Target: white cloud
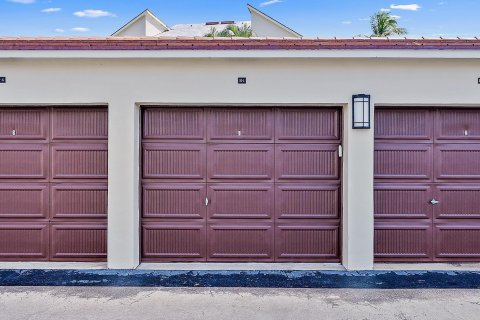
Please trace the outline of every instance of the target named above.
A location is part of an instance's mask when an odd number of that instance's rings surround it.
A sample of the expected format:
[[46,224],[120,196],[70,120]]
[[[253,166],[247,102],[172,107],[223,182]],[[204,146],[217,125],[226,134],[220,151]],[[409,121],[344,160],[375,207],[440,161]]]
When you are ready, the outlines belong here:
[[418,11],[420,8],[421,10],[421,6],[417,4],[413,4],[399,5],[392,4],[390,7],[390,9],[402,10],[413,11]]
[[105,17],[114,17],[116,16],[112,13],[107,11],[102,10],[86,9],[88,10],[78,11],[73,14],[78,17],[94,18]]
[[391,15],[390,17],[397,20],[402,18],[400,17],[402,16],[397,15]]
[[8,0],[8,1],[16,3],[25,4],[30,4],[35,3],[36,0]]
[[56,31],[55,32],[59,33],[63,33],[66,31],[64,29],[58,28],[54,30]]
[[352,23],[352,21],[342,21],[342,24],[347,25],[353,24]]
[[379,10],[382,12],[390,12],[391,10],[392,9],[382,8]]
[[58,12],[62,10],[61,8],[48,8],[41,10],[41,12],[46,13],[51,13]]
[[281,3],[284,1],[282,0],[269,0],[271,1],[267,1],[260,4],[260,8],[261,7],[269,6],[274,4]]
[[77,27],[70,29],[75,32],[86,32],[90,31],[90,29],[82,27]]
[[359,21],[369,21],[372,19],[370,18],[359,18]]
[[441,1],[437,3],[439,4],[437,5],[441,6],[447,4],[447,2],[445,1]]

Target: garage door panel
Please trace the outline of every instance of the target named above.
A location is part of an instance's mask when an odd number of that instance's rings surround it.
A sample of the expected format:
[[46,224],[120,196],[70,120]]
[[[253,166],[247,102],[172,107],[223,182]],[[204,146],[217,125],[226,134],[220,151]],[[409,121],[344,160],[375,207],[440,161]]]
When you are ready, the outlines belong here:
[[375,110],[375,139],[379,141],[386,140],[398,141],[399,140],[404,140],[419,141],[417,140],[431,141],[433,137],[433,114],[431,110],[425,109],[413,109],[381,109]]
[[436,225],[435,231],[436,243],[436,258],[443,258],[472,259],[480,259],[480,223],[476,221],[469,223],[452,223]]
[[103,143],[101,144],[53,144],[51,149],[52,157],[52,179],[104,179],[108,178],[108,145]]
[[209,224],[208,255],[208,261],[273,261],[273,248],[274,232],[273,223],[229,223],[221,224]]
[[374,175],[375,179],[415,180],[432,180],[433,170],[431,165],[432,153],[432,145],[426,144],[388,144],[378,143],[375,145],[374,162]]
[[107,224],[77,224],[51,224],[51,256],[53,260],[71,260],[73,259],[79,261],[84,259],[89,260],[96,260],[101,261],[106,260],[107,254]]
[[375,184],[374,192],[375,204],[374,210],[375,218],[394,219],[431,219],[433,215],[433,206],[429,203],[433,198],[433,190],[429,185],[387,184]]
[[27,109],[25,108],[0,108],[0,140],[46,140],[48,135],[48,111],[44,108]]
[[21,219],[44,219],[48,218],[49,204],[49,189],[47,184],[8,184],[2,183],[0,186],[0,219],[10,219],[14,218]]
[[108,139],[108,108],[53,108],[51,118],[51,136],[54,140],[58,139],[61,140],[66,139],[75,140],[104,140]]
[[[480,261],[480,185],[476,182],[480,181],[480,109],[447,109],[439,108],[428,111],[422,110],[406,110],[376,109],[376,115],[375,192],[375,256],[377,261],[399,261],[414,262],[419,261],[456,262]],[[430,112],[432,127],[427,122],[423,129],[429,131],[434,128],[434,141],[427,144],[426,137],[418,134],[418,129],[422,128],[421,112]],[[409,143],[403,136],[408,135],[411,131],[414,136]],[[413,151],[419,152],[427,147],[422,156],[415,156]],[[407,117],[399,115],[403,112],[412,115]],[[399,135],[397,130],[403,130],[403,134]],[[390,135],[383,132],[395,132]],[[438,202],[431,203],[432,199]],[[400,220],[407,218],[413,220]],[[429,227],[423,228],[423,224]]]
[[274,152],[273,145],[265,144],[246,145],[236,144],[220,144],[218,145],[212,145],[208,146],[208,175],[209,181],[220,181],[224,180],[228,181],[239,180],[255,180],[272,181],[274,167],[273,163],[274,159]]
[[2,144],[0,147],[0,179],[48,179],[48,144]]
[[216,109],[213,108],[208,110],[208,141],[228,141],[232,143],[238,142],[259,141],[273,141],[274,134],[273,131],[273,113],[272,109],[241,109],[237,108],[233,109],[220,108]]
[[177,180],[205,181],[206,155],[206,146],[203,144],[149,144],[145,143],[143,146],[143,179]]
[[108,160],[107,151],[108,127],[107,108],[55,107],[31,108],[12,108],[0,108],[0,149],[0,260],[45,261],[104,261],[106,257],[106,225],[108,202],[107,190]]
[[167,219],[205,219],[206,215],[206,207],[204,202],[206,195],[206,184],[169,184],[147,183],[143,185],[143,203],[142,210],[144,218]]
[[338,180],[340,177],[340,162],[338,150],[338,145],[304,144],[291,145],[287,144],[283,145],[276,145],[276,177],[277,181],[308,180]]
[[340,217],[340,185],[323,185],[301,184],[276,184],[276,219],[336,219]]
[[[195,144],[192,135],[172,135],[170,140],[161,135],[150,134],[144,129],[143,141],[142,248],[142,261],[159,261],[265,262],[284,261],[339,261],[340,179],[340,163],[338,150],[341,139],[341,108],[310,109],[306,108],[211,108],[204,109],[206,141],[200,140]],[[206,168],[188,164],[188,169],[195,168],[188,177],[175,175],[175,165],[182,162],[170,156],[156,161],[157,167],[150,164],[152,158],[145,150],[181,150],[193,145],[197,148],[201,144],[206,151],[200,155]],[[275,233],[277,220],[286,228],[291,227],[297,228],[294,235],[284,237],[285,255],[277,259]],[[159,196],[153,193],[168,186],[182,191],[195,185],[197,193],[193,192],[190,199],[195,199],[195,206],[175,194]],[[147,114],[151,108],[143,109],[144,126],[158,131],[164,118],[155,119]],[[281,218],[276,217],[275,212],[279,200],[288,197],[287,201]],[[177,215],[182,212],[195,211],[196,205],[206,213],[206,219],[193,214]],[[276,169],[281,151],[286,153],[283,170]],[[204,198],[200,197],[201,184],[206,187],[207,206]],[[305,251],[295,251],[301,241],[311,241],[303,247]],[[174,214],[164,214],[166,208],[174,208]],[[284,190],[276,189],[276,181],[280,181]],[[325,243],[319,244],[313,242],[330,237]],[[204,169],[206,176],[197,173]]]
[[65,219],[83,218],[84,219],[106,219],[108,211],[108,185],[106,184],[56,184],[51,187],[51,206],[52,218]]
[[375,239],[374,244],[376,261],[427,261],[431,259],[432,255],[432,228],[430,223],[409,222],[405,221],[404,222],[388,223],[381,223],[377,222],[375,225]]
[[146,108],[143,112],[143,139],[167,140],[173,142],[176,140],[192,140],[205,141],[205,119],[204,110],[201,108]]
[[208,215],[209,219],[272,219],[274,214],[274,191],[273,184],[216,184],[208,186],[208,197],[210,201],[208,208]]
[[314,220],[309,222],[290,224],[277,224],[276,231],[276,261],[309,261],[328,260],[339,261],[339,224],[330,225],[320,224]]
[[439,200],[439,204],[435,206],[436,218],[439,219],[480,219],[480,185],[462,184],[450,184],[448,185],[439,185],[435,186],[436,194],[435,198]]
[[304,141],[310,142],[315,141],[317,142],[340,141],[340,109],[318,108],[296,108],[284,109],[277,109],[276,116],[276,141],[281,143],[290,142],[298,143]]
[[160,260],[173,261],[177,260],[186,261],[205,261],[206,255],[206,231],[205,224],[197,223],[150,223],[142,225],[142,257],[147,261],[150,259],[156,261]]
[[435,148],[435,175],[437,180],[480,180],[480,144],[438,144]]
[[13,223],[0,223],[0,259],[5,260],[14,260],[18,261],[23,260],[48,260],[48,244],[49,238],[48,223],[26,223],[24,224],[12,222]]
[[467,142],[470,140],[480,140],[480,110],[474,109],[467,110],[463,109],[455,110],[450,109],[448,110],[440,110],[437,112],[436,125],[436,140],[462,140]]

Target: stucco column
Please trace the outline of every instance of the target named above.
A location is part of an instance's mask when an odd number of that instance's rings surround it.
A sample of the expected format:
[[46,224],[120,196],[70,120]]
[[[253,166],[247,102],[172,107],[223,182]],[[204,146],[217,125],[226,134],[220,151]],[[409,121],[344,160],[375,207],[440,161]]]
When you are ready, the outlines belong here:
[[[373,179],[374,133],[374,129],[352,129],[352,106],[351,103],[345,108],[344,131],[344,154],[343,205],[343,265],[350,270],[368,270],[373,269],[373,254],[374,250],[373,245],[374,226],[373,207]],[[372,125],[374,120],[373,109],[373,100],[372,103]]]
[[109,149],[108,162],[109,166],[108,183],[108,267],[114,269],[132,269],[137,267],[139,263],[139,122],[140,109],[132,102],[119,99],[110,103],[109,108]]

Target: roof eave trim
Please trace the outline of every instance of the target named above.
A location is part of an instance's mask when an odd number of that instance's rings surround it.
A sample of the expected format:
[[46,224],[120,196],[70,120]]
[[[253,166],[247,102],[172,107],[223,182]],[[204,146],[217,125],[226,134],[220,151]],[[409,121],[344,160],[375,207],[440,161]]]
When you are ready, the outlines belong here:
[[322,50],[0,50],[0,59],[18,58],[25,59],[209,59],[224,58],[247,59],[317,59],[321,58],[332,59],[480,59],[480,50],[419,50],[405,49],[401,50],[381,49],[375,49],[371,50],[367,49],[360,50],[348,49],[326,49]]

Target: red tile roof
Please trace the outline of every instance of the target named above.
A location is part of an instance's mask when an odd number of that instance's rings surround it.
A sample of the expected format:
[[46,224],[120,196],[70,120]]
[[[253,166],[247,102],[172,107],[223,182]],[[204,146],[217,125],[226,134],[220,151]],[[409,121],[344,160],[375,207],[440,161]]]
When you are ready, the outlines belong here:
[[399,39],[377,38],[330,39],[312,38],[295,39],[291,38],[196,38],[120,38],[116,37],[96,38],[0,38],[0,50],[311,50],[344,49],[352,50],[365,49],[400,49],[423,50],[480,50],[480,39]]

